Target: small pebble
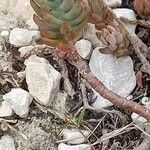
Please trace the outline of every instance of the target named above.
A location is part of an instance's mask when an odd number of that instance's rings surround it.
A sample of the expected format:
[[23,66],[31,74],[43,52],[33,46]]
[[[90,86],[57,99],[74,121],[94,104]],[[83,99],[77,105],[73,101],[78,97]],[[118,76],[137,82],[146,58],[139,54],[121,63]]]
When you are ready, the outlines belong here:
[[133,99],[133,95],[130,95],[125,98],[128,100],[132,100]]
[[2,30],[4,31],[0,31],[2,32],[0,33],[3,38],[8,39],[9,37],[9,31],[5,30]]
[[146,97],[143,97],[141,100],[142,104],[146,106],[150,106],[150,98]]

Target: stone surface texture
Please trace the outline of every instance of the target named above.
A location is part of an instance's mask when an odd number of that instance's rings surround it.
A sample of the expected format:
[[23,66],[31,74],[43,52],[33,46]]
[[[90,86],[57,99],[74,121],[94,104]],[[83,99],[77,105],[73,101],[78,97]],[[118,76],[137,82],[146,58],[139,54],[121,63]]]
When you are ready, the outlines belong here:
[[105,3],[110,7],[120,7],[122,3],[122,0],[104,0]]
[[17,150],[15,148],[14,141],[9,135],[5,135],[1,137],[0,142],[0,150]]
[[9,104],[7,102],[3,101],[0,105],[0,117],[4,117],[11,116],[13,113],[13,111]]
[[29,93],[29,92],[26,91],[20,88],[12,88],[10,92],[5,94],[3,97],[4,100],[6,101],[16,114],[23,118],[24,117],[26,117],[28,115],[29,111],[29,106],[31,103],[33,98],[32,97]]
[[75,129],[64,129],[62,133],[63,137],[63,139],[67,139],[68,143],[71,144],[80,144],[86,141],[86,137],[90,134],[90,132],[85,130],[80,130],[82,131]]
[[34,37],[36,39],[40,38],[40,36],[39,31],[35,31],[34,33],[34,31],[30,31],[27,29],[18,28],[14,28],[10,33],[9,40],[10,44],[11,44],[17,47],[27,46],[31,44]]
[[[122,8],[116,8],[118,9],[113,9],[113,11],[119,19],[119,17],[122,17],[127,18],[127,19],[135,21],[138,20],[136,18],[136,14],[135,13],[132,9]],[[137,24],[134,25],[128,24],[126,22],[125,27],[129,33],[135,34],[135,31]]]
[[[129,56],[127,57],[123,57],[119,58],[119,59],[112,55],[104,54],[103,54],[99,52],[99,48],[96,48],[93,52],[91,57],[89,65],[91,70],[96,77],[101,80],[104,85],[109,89],[123,97],[127,97],[132,91],[135,88],[136,84],[136,79],[135,74],[133,68],[133,64],[132,60]],[[100,96],[97,92],[94,91],[94,97],[98,96],[97,97],[97,99],[93,105],[94,107],[98,108],[102,108],[113,105],[109,101]]]
[[58,150],[91,150],[90,145],[86,144],[74,145],[73,146],[64,144],[65,143],[62,143],[58,145]]
[[92,46],[91,42],[85,39],[82,39],[80,40],[75,43],[75,47],[78,53],[81,57],[85,59],[89,59],[92,51]]
[[46,59],[38,57],[39,56],[33,55],[32,55],[25,61],[26,69],[25,68],[26,76],[26,80],[30,94],[40,103],[44,105],[51,105],[51,103],[54,99],[59,89],[59,85],[61,76],[61,74],[53,68]]

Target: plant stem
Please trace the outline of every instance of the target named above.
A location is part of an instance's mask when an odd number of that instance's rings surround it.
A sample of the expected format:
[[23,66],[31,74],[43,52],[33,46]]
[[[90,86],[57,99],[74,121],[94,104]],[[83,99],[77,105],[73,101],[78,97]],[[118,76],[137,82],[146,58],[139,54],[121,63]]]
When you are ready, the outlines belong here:
[[[117,94],[106,88],[104,84],[92,73],[88,65],[85,60],[82,59],[78,54],[76,50],[73,46],[69,45],[65,46],[67,45],[62,46],[62,45],[57,47],[58,49],[58,53],[61,53],[60,55],[64,57],[66,59],[73,65],[77,68],[79,72],[87,81],[95,91],[97,91],[103,98],[107,99],[115,105],[122,108],[127,109],[132,112],[134,112],[147,119],[148,120],[150,120],[150,110],[147,108],[137,103],[132,101],[128,101],[128,100],[122,97]],[[62,52],[64,52],[64,54],[62,55]]]

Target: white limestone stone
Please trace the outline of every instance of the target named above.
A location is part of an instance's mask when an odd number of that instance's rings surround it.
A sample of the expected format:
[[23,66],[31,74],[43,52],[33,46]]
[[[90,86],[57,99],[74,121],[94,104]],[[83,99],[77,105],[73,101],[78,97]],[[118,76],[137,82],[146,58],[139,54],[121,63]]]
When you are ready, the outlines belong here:
[[89,59],[92,51],[92,46],[91,42],[85,39],[82,39],[80,40],[75,43],[75,47],[78,53],[81,57],[85,59]]
[[[97,78],[101,80],[104,85],[109,89],[123,97],[127,97],[132,91],[135,88],[136,84],[136,79],[135,74],[133,68],[133,64],[132,60],[129,56],[125,57],[117,58],[115,56],[107,54],[103,54],[99,52],[99,48],[96,48],[93,52],[91,57],[89,65],[92,72]],[[100,96],[97,92],[94,91],[94,97],[98,96],[93,106],[97,108],[104,108],[113,104],[109,102],[109,101]]]
[[150,106],[150,98],[149,98],[145,96],[145,98],[144,96],[141,100],[142,104],[146,106]]
[[85,130],[69,129],[64,129],[62,132],[63,138],[65,141],[66,139],[69,144],[80,144],[86,141],[86,137],[90,134],[90,132]]
[[46,59],[38,57],[35,55],[31,55],[26,61],[25,59],[26,70],[25,68],[26,76],[26,80],[30,94],[40,103],[44,105],[51,105],[51,103],[54,99],[59,89],[59,85],[61,76],[61,74],[53,68]]
[[11,44],[17,47],[27,46],[31,44],[33,39],[33,38],[37,40],[38,39],[40,38],[40,34],[39,31],[30,31],[27,29],[18,28],[14,28],[10,33],[9,40],[10,44]]
[[14,140],[12,139],[13,138],[8,135],[5,135],[1,137],[0,142],[0,150],[17,150],[15,149]]
[[[122,17],[127,18],[127,19],[135,21],[138,20],[136,18],[136,14],[135,13],[132,9],[122,8],[116,8],[118,9],[113,9],[113,11],[119,19],[119,17]],[[129,33],[135,34],[135,31],[137,24],[133,25],[125,23],[125,27]]]
[[25,29],[18,28],[14,28],[10,33],[9,40],[10,44],[11,44],[17,47],[26,46],[31,44],[33,36],[32,38],[32,36],[31,32],[29,30]]
[[11,116],[13,113],[13,111],[9,104],[7,102],[3,101],[0,105],[0,117],[4,117]]
[[23,57],[30,52],[31,52],[31,50],[35,47],[31,45],[29,46],[25,46],[18,49],[18,50],[20,53],[20,57]]
[[120,7],[122,3],[122,0],[104,0],[105,3],[110,7]]
[[125,98],[128,100],[132,100],[133,99],[133,95],[130,95]]
[[8,39],[9,35],[9,31],[5,30],[2,30],[0,34],[1,34],[1,35],[4,39]]
[[131,117],[134,123],[138,124],[145,123],[147,122],[147,118],[146,120],[145,118],[141,116],[136,113],[132,113]]
[[9,105],[18,116],[22,117],[22,118],[27,116],[29,111],[29,106],[31,103],[33,99],[32,96],[29,94],[30,93],[20,88],[12,88],[10,92],[5,94],[3,97],[3,98]]
[[65,143],[62,143],[58,145],[58,150],[91,150],[91,149],[90,145],[86,144],[74,145],[73,146],[64,144]]

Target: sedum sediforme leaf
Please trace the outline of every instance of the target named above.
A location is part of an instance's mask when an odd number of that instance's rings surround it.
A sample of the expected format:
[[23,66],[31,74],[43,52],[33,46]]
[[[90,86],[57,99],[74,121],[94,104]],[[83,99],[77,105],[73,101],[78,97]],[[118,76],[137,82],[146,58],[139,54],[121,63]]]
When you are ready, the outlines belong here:
[[89,12],[88,8],[82,6],[80,0],[30,0],[33,8],[36,14],[36,15],[32,16],[35,22],[38,26],[42,36],[42,40],[47,44],[53,46],[54,46],[59,43],[57,42],[62,42],[66,43],[70,41],[72,41],[80,34],[84,27],[87,23],[88,22]]
[[116,19],[117,17],[103,1],[104,0],[88,0],[91,10],[92,11],[90,21],[95,24],[95,28],[99,31],[96,34],[97,37],[106,47],[102,49],[100,49],[101,52],[105,54],[112,54],[116,56],[117,57],[125,56],[131,54],[132,52],[133,51],[128,51],[129,43],[130,45],[129,40],[127,37],[127,33],[124,26],[120,21]]

